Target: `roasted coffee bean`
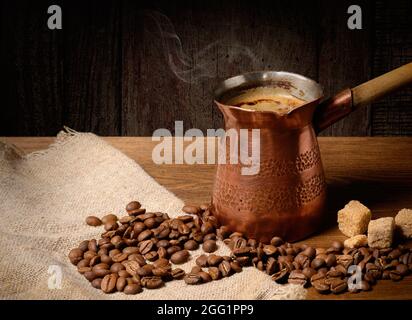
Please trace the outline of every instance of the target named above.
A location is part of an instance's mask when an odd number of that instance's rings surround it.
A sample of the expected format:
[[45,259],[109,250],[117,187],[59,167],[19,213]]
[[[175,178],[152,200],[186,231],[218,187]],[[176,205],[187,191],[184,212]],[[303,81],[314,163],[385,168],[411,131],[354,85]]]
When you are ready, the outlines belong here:
[[370,284],[367,281],[363,280],[360,283],[360,290],[365,291],[369,291],[371,288]]
[[169,256],[173,255],[174,253],[182,250],[183,249],[179,246],[175,245],[173,246],[172,246],[168,248],[167,247],[167,252]]
[[259,260],[256,265],[255,267],[260,271],[264,271],[265,267],[264,266],[264,262],[260,260]]
[[156,276],[161,277],[165,277],[170,274],[170,268],[166,267],[157,267],[152,270],[153,275]]
[[382,274],[382,272],[375,264],[371,263],[367,263],[365,269],[366,267],[366,273],[368,274],[375,279],[375,280],[380,278]]
[[78,248],[84,252],[88,250],[88,246],[89,240],[85,240],[83,241],[79,244]]
[[137,274],[133,275],[130,279],[130,281],[128,278],[128,284],[133,283],[135,283],[141,285],[141,276],[140,276]]
[[344,244],[340,241],[333,241],[332,244],[332,246],[336,252],[341,252],[344,248]]
[[92,272],[97,276],[95,277],[103,277],[111,273],[110,270],[106,269],[101,269],[93,270],[92,268]]
[[149,289],[156,289],[162,287],[164,284],[163,280],[159,277],[155,276],[152,276],[148,277],[143,277],[141,280],[141,284],[145,287]]
[[201,209],[197,206],[189,205],[185,205],[182,209],[182,211],[186,213],[195,215],[199,213],[200,213]]
[[107,231],[117,230],[118,229],[118,225],[116,221],[110,221],[104,224],[104,229]]
[[218,268],[219,268],[220,271],[222,276],[225,277],[229,276],[230,275],[232,270],[231,267],[230,263],[227,261],[225,260],[220,263]]
[[70,260],[70,261],[73,265],[77,265],[83,258],[83,251],[81,249],[77,248],[75,248],[70,251],[68,256]]
[[184,248],[187,250],[197,250],[199,248],[199,244],[194,240],[189,240],[184,244]]
[[78,269],[79,268],[83,267],[87,267],[90,266],[90,259],[84,259],[80,260],[77,264]]
[[132,254],[128,256],[128,260],[131,261],[136,261],[139,265],[140,266],[144,266],[146,263],[145,258],[140,254]]
[[216,241],[212,240],[208,240],[203,243],[202,247],[205,252],[209,253],[213,252],[217,250],[217,246]]
[[111,272],[116,273],[120,271],[120,270],[124,270],[125,268],[126,267],[122,264],[118,262],[116,263],[115,263],[110,266],[110,270]]
[[112,257],[113,262],[121,262],[125,260],[127,260],[128,256],[128,254],[127,253],[123,253],[121,252],[117,254]]
[[183,215],[176,218],[179,220],[180,220],[185,223],[185,224],[193,221],[193,216],[191,215]]
[[305,255],[303,253],[299,253],[294,259],[294,261],[300,264],[303,268],[310,267],[310,262],[311,262],[309,258]]
[[193,266],[190,272],[191,273],[198,273],[202,271],[202,268],[196,265],[194,266]]
[[200,284],[202,281],[202,277],[198,274],[200,273],[189,273],[185,275],[184,278],[185,283],[189,285],[193,285]]
[[303,251],[302,250],[301,254],[305,255],[310,259],[314,259],[316,255],[316,250],[312,247],[308,247]]
[[316,270],[310,267],[305,267],[302,271],[302,273],[308,278],[306,279],[311,279],[312,276],[316,274]]
[[[334,271],[335,270],[342,272],[342,274],[346,275],[347,271],[347,267],[346,269],[343,265],[338,265],[334,267]],[[320,272],[320,271],[321,270],[317,271]]]
[[115,291],[118,277],[118,275],[113,273],[105,276],[104,277],[101,283],[101,290],[106,293],[111,293]]
[[278,266],[276,259],[272,257],[269,257],[266,264],[266,273],[269,275],[271,275],[277,271],[277,264]]
[[102,278],[97,278],[93,280],[92,279],[91,284],[92,286],[97,289],[101,289],[101,286]]
[[127,281],[125,277],[118,277],[117,279],[116,286],[116,290],[120,292],[122,292],[126,286],[127,285]]
[[376,279],[374,277],[371,273],[365,273],[363,277],[363,279],[371,284],[375,284],[376,283]]
[[184,270],[180,269],[181,268],[177,268],[172,270],[171,269],[171,274],[174,279],[180,279],[184,277],[185,275],[185,274]]
[[157,252],[159,259],[166,258],[168,257],[168,254],[166,249],[162,247],[160,247],[157,251]]
[[145,257],[144,258],[149,261],[152,262],[158,259],[158,256],[157,251],[151,251],[143,256]]
[[330,285],[326,284],[325,279],[321,279],[311,282],[312,285],[318,292],[323,294],[328,292],[330,289]]
[[130,295],[134,294],[138,294],[138,293],[142,292],[142,289],[140,285],[135,283],[133,283],[125,286],[123,292],[126,294]]
[[141,241],[139,244],[139,250],[142,255],[144,255],[150,252],[152,249],[154,245],[152,240],[148,239],[148,240]]
[[325,262],[327,267],[329,268],[335,265],[337,260],[336,261],[336,257],[335,254],[330,254],[326,257]]
[[191,238],[196,241],[200,243],[201,242],[202,242],[204,238],[202,232],[201,234],[200,230],[195,230],[190,234],[190,238]]
[[288,279],[288,283],[294,284],[298,284],[304,286],[307,284],[307,279],[303,272],[298,270],[293,270],[289,275]]
[[166,267],[170,266],[169,260],[164,258],[161,258],[157,260],[153,263],[153,267],[156,268],[162,267]]
[[120,277],[129,278],[127,277],[132,276],[125,270],[122,270],[118,271],[118,276]]
[[208,270],[209,275],[210,275],[213,280],[219,280],[221,278],[221,274],[219,268],[215,267],[209,267]]
[[142,231],[138,236],[137,239],[139,242],[149,239],[152,235],[153,234],[151,230],[145,229],[147,230]]
[[104,255],[100,256],[100,261],[103,263],[109,264],[112,263],[112,258],[108,255]]
[[94,239],[93,239],[89,241],[88,246],[88,251],[91,251],[97,253],[98,249],[97,241]]
[[230,264],[231,270],[232,270],[236,273],[238,273],[242,271],[242,268],[240,264],[236,261],[231,261]]
[[276,247],[281,245],[283,244],[283,240],[279,237],[273,237],[270,242],[270,244]]
[[136,247],[125,247],[122,251],[122,252],[127,254],[129,255],[139,253],[139,249]]
[[214,228],[212,224],[210,222],[206,222],[202,224],[201,229],[202,234],[206,235],[211,233],[214,232]]
[[403,264],[398,264],[395,269],[402,277],[407,275],[409,274],[409,270],[407,265]]
[[390,278],[390,271],[388,270],[384,270],[382,273],[382,280],[389,280]]
[[297,262],[295,261],[293,262],[292,263],[294,268],[292,269],[297,270],[298,270],[302,269],[301,265]]
[[[251,252],[251,248],[247,247],[242,247],[244,248],[237,248],[232,250],[233,255],[237,257],[242,256],[249,256]],[[257,258],[260,259],[262,258],[258,256]],[[258,249],[260,251],[263,253],[263,251]]]
[[77,267],[78,271],[80,274],[85,274],[83,273],[88,272],[92,270],[92,268],[90,267]]
[[93,257],[97,255],[97,253],[93,251],[87,251],[83,254],[83,258],[91,260]]
[[207,264],[203,266],[216,266],[220,264],[223,260],[223,258],[222,256],[214,255],[216,254],[212,254],[207,257]]
[[272,280],[273,280],[278,283],[282,283],[286,282],[286,281],[288,277],[289,272],[287,268],[284,268],[277,272],[272,275]]
[[101,220],[103,224],[105,224],[109,222],[115,222],[119,219],[118,218],[116,215],[112,214],[108,214],[104,216]]
[[88,216],[85,221],[86,221],[86,225],[87,224],[90,226],[95,226],[93,227],[99,226],[103,223],[102,222],[98,217],[92,216]]
[[185,224],[183,223],[179,225],[178,229],[178,233],[181,235],[189,235],[191,231],[191,229]]
[[83,274],[86,279],[91,282],[92,281],[98,277],[93,271],[87,271]]
[[183,250],[176,252],[172,254],[170,259],[172,263],[177,264],[181,264],[187,262],[188,258],[189,258],[190,254],[187,250]]
[[208,256],[204,254],[200,255],[198,258],[197,257],[195,261],[198,266],[203,267],[207,267],[208,265]]
[[388,258],[391,259],[398,259],[401,255],[402,254],[401,250],[400,250],[397,248],[393,250],[388,254]]
[[93,268],[93,272],[95,270],[103,269],[107,269],[107,270],[111,267],[106,263],[101,262],[101,263],[96,264]]
[[165,239],[161,239],[163,240],[159,240],[156,244],[156,245],[159,249],[160,247],[167,248],[169,245],[169,241]]
[[340,255],[336,256],[337,259],[337,263],[342,265],[347,269],[351,264],[352,266],[353,261],[353,257],[351,255],[343,254],[344,255]]
[[209,273],[202,271],[201,270],[198,274],[201,278],[203,283],[211,282],[212,280],[212,278]]
[[330,283],[330,291],[335,294],[337,294],[343,292],[347,289],[347,283],[346,279],[336,279]]
[[315,258],[311,263],[311,267],[316,270],[317,270],[325,266],[326,263],[324,259],[320,258]]
[[217,231],[216,233],[217,233],[218,238],[223,239],[227,239],[229,237],[230,233],[230,232],[229,228],[225,226],[221,226]]
[[271,245],[266,245],[263,247],[263,251],[267,256],[271,256],[275,254],[276,252],[277,254],[277,248],[275,246]]
[[237,261],[242,267],[249,266],[251,264],[251,260],[250,257],[244,256],[242,257],[236,257],[235,261]]
[[127,204],[126,209],[127,212],[129,213],[141,208],[141,206],[140,202],[136,201],[131,201],[131,202]]
[[149,218],[145,220],[144,219],[144,224],[145,224],[147,228],[151,229],[156,227],[158,224],[157,220],[156,219],[152,217],[153,218]]
[[[152,275],[153,266],[151,264],[147,264],[141,267],[137,268],[136,272],[139,276],[143,277],[147,277],[151,275]],[[127,266],[126,269],[127,271]]]
[[206,234],[203,238],[203,241],[211,240],[215,240],[217,239],[216,234],[212,233],[208,233],[210,234]]

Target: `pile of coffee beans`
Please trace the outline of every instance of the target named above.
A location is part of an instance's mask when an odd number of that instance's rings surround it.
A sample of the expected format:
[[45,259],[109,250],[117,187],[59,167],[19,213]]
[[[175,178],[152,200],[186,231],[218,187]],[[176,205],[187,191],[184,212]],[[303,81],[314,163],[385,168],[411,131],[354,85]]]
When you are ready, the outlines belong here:
[[[104,226],[104,231],[99,240],[85,240],[69,252],[69,259],[92,285],[106,293],[121,292],[128,294],[138,294],[144,289],[159,289],[168,281],[183,279],[187,285],[195,285],[221,279],[242,271],[243,267],[253,266],[269,275],[278,283],[290,283],[313,287],[321,293],[332,293],[368,291],[380,279],[398,281],[412,271],[412,250],[400,245],[393,249],[373,249],[365,247],[354,249],[345,248],[340,241],[333,242],[330,248],[315,248],[305,245],[297,245],[286,243],[279,237],[275,237],[268,243],[264,244],[252,239],[247,239],[238,232],[231,233],[225,225],[220,227],[217,220],[211,213],[209,203],[199,206],[185,206],[182,210],[187,214],[171,219],[166,213],[156,212],[147,212],[138,201],[132,201],[126,207],[127,215],[120,218],[110,213],[101,219],[91,216],[86,218],[86,223],[91,226]],[[196,264],[189,273],[174,266],[187,262],[191,256],[190,252],[201,247],[205,253],[195,260]],[[356,264],[362,273],[360,285],[348,288],[349,267]],[[230,256],[220,256],[212,253],[218,249],[216,239],[222,240],[231,250]]]

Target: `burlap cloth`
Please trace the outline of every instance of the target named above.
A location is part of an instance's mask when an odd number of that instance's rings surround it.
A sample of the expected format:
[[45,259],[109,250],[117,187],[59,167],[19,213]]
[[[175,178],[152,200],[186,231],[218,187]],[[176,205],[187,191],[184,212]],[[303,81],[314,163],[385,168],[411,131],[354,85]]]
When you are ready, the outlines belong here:
[[[0,142],[0,208],[1,212],[0,235],[0,298],[5,299],[299,299],[305,297],[306,290],[299,286],[291,285],[279,285],[271,281],[270,277],[252,267],[223,280],[196,286],[188,286],[182,281],[169,281],[163,289],[145,290],[140,295],[130,296],[119,293],[107,295],[93,288],[68,260],[67,255],[69,250],[85,239],[98,238],[103,229],[86,226],[84,221],[86,216],[93,214],[101,217],[109,212],[124,216],[124,206],[132,199],[138,199],[147,210],[168,212],[171,217],[181,214],[182,201],[151,178],[139,165],[95,135],[88,133],[78,133],[68,130],[59,134],[54,144],[44,151],[24,155],[11,146]],[[49,285],[51,275],[50,268],[61,268],[61,286]],[[182,268],[190,271],[196,257],[202,253],[200,249],[192,253],[193,258]],[[221,241],[218,253],[223,254],[229,251]]]

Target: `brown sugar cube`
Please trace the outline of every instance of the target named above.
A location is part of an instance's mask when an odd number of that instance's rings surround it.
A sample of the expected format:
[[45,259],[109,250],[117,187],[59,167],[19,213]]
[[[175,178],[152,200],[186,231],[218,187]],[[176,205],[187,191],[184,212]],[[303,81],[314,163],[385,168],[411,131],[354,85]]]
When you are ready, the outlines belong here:
[[375,220],[371,220],[368,227],[368,241],[369,247],[374,248],[386,248],[391,247],[393,238],[393,234],[395,226],[394,217],[386,217],[378,219]]
[[344,246],[348,248],[357,248],[365,246],[368,244],[368,239],[366,235],[356,235],[352,237],[345,240],[344,242]]
[[365,233],[368,227],[369,222],[371,218],[371,212],[368,208],[358,201],[352,200],[342,209],[338,211],[338,224],[340,231],[344,234],[349,237]]
[[401,209],[395,217],[395,221],[396,227],[400,232],[403,237],[408,238],[412,238],[412,210],[410,209]]

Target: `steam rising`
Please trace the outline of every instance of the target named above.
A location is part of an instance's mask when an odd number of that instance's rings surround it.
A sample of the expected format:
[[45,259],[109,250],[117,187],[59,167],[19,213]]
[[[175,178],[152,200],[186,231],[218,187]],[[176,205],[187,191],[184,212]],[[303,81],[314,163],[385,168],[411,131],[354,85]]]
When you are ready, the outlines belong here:
[[[216,50],[221,46],[229,46],[233,51],[230,56],[232,60],[235,57],[243,56],[250,60],[255,70],[258,59],[250,48],[232,43],[228,44],[219,39],[211,43],[195,53],[192,57],[185,53],[180,38],[176,32],[173,24],[167,16],[157,11],[145,11],[145,16],[149,17],[154,22],[162,44],[165,58],[171,70],[177,78],[187,83],[194,83],[204,78],[213,78],[217,76],[217,62],[211,61],[210,57],[216,54]],[[145,27],[145,32],[149,32]]]

